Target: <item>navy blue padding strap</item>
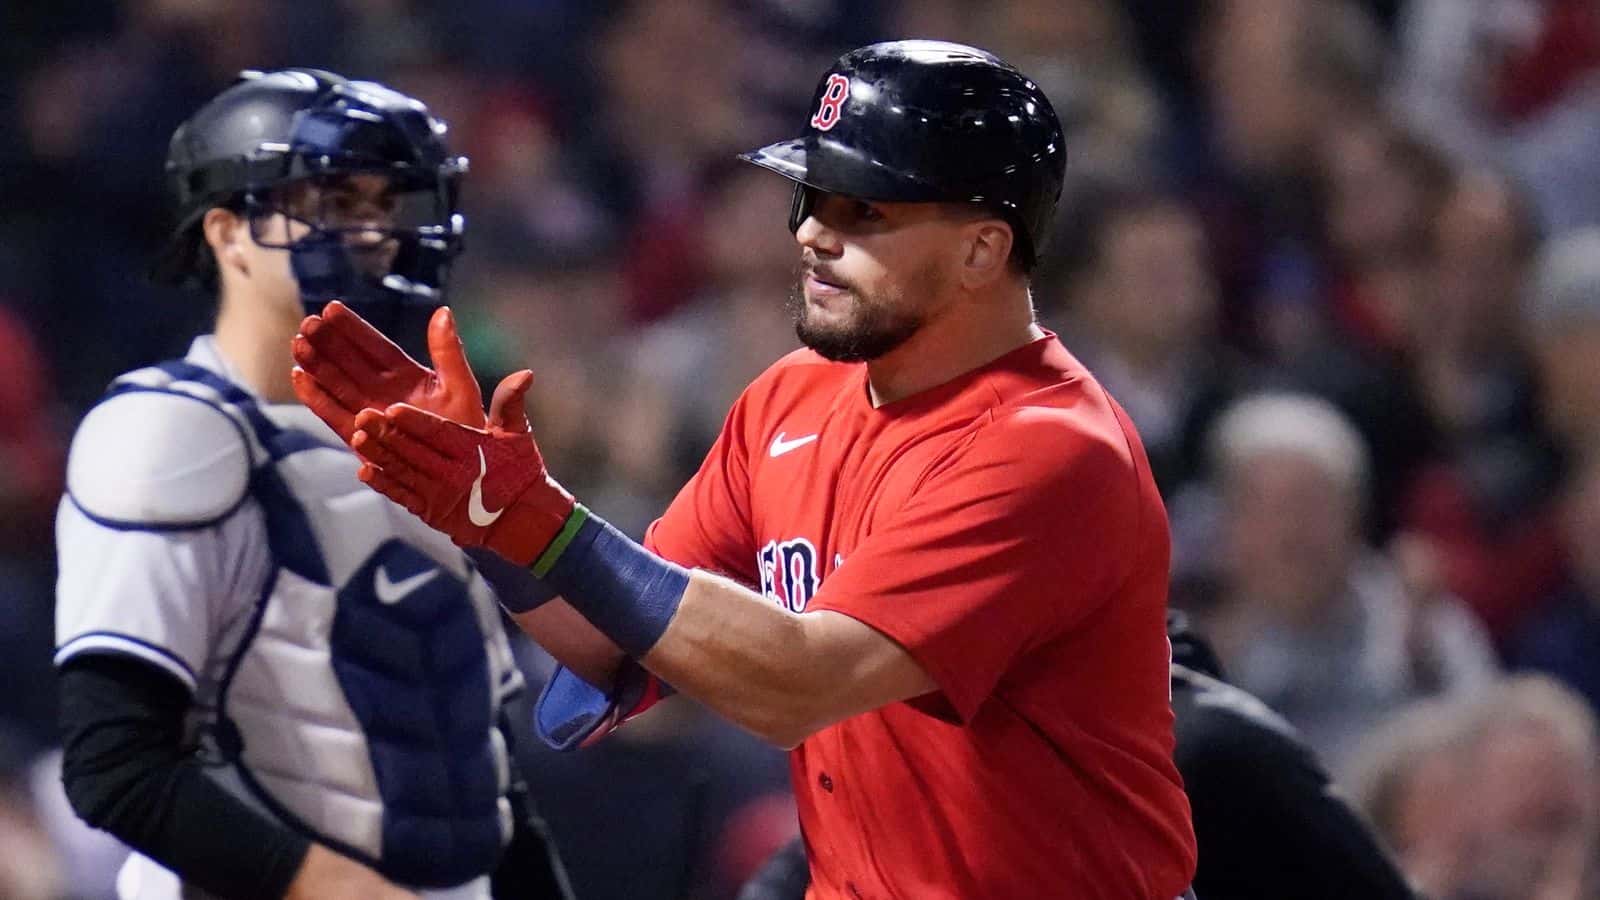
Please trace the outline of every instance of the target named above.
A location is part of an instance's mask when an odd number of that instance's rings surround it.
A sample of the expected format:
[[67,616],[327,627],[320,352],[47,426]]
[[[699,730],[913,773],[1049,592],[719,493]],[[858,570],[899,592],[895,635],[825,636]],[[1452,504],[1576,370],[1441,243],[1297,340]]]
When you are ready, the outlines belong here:
[[268,451],[274,461],[304,450],[322,448],[327,446],[308,433],[294,429],[284,429],[272,422],[261,410],[257,399],[239,386],[209,370],[184,360],[173,360],[157,364],[157,368],[171,375],[176,379],[198,383],[216,391],[225,402],[235,405],[246,418],[259,441]]
[[155,367],[178,380],[200,383],[216,391],[224,402],[236,404],[254,403],[254,398],[241,387],[225,378],[199,365],[181,359],[159,362]]
[[[329,638],[333,669],[345,697],[362,727],[383,807],[381,872],[401,883],[417,887],[440,888],[461,884],[493,869],[501,848],[498,770],[490,741],[495,705],[485,639],[466,583],[412,546],[395,539],[383,544],[339,591]],[[384,597],[374,577],[422,581],[399,598]]]
[[[248,492],[261,504],[275,558],[279,565],[317,583],[328,584],[331,578],[306,514],[275,467],[258,464],[253,471]],[[155,367],[176,379],[200,384],[216,392],[220,400],[238,409],[274,462],[301,450],[327,447],[306,432],[279,427],[263,413],[256,398],[243,388],[207,369],[183,360],[170,360]],[[176,396],[193,396],[169,389],[161,389]],[[139,390],[134,385],[122,390]]]
[[262,508],[269,541],[275,561],[280,566],[318,584],[331,585],[331,577],[324,557],[305,509],[293,495],[282,475],[273,466],[262,466],[253,473],[250,491]]

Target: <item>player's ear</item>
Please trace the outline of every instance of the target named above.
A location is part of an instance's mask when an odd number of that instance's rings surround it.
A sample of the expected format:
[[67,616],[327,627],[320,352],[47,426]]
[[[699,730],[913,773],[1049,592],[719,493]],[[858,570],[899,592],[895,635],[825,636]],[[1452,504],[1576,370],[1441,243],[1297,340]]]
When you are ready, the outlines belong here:
[[248,225],[244,218],[225,208],[217,207],[207,211],[202,220],[203,237],[210,249],[219,269],[231,269],[248,275],[248,258],[244,250],[244,242],[250,240]]
[[1013,234],[1009,224],[999,218],[985,218],[969,223],[965,229],[966,238],[963,243],[965,252],[961,268],[963,285],[969,289],[983,288],[1005,276],[1009,270],[1008,261],[1013,241]]

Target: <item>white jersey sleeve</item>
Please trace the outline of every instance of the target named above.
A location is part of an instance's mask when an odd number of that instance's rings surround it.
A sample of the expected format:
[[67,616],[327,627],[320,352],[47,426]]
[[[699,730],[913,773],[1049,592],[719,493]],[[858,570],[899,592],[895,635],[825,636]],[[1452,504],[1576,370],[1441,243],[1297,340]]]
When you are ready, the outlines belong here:
[[235,423],[221,411],[187,396],[162,392],[134,392],[113,397],[91,411],[78,430],[69,455],[67,489],[57,514],[58,571],[56,625],[56,665],[84,652],[116,652],[140,658],[167,670],[194,691],[221,634],[254,607],[272,567],[260,508],[249,499],[250,445]]

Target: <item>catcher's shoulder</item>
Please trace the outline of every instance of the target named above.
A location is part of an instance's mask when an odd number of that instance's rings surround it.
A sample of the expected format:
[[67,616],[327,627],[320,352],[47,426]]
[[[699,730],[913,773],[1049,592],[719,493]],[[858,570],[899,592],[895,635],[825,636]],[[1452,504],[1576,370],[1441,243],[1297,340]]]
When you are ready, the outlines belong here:
[[220,408],[198,397],[177,391],[154,389],[115,393],[91,409],[77,428],[68,457],[67,495],[86,515],[109,524],[133,527],[198,527],[217,521],[235,508],[248,491],[252,467],[251,446],[242,426]]

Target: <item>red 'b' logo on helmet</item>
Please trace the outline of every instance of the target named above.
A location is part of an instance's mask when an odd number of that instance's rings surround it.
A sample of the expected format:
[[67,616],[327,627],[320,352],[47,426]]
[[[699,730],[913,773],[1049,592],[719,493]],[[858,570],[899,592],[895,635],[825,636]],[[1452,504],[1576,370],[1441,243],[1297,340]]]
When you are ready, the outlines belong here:
[[811,119],[809,123],[819,131],[829,131],[840,120],[842,105],[848,97],[850,82],[846,76],[838,74],[831,74],[828,79],[818,109]]

